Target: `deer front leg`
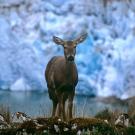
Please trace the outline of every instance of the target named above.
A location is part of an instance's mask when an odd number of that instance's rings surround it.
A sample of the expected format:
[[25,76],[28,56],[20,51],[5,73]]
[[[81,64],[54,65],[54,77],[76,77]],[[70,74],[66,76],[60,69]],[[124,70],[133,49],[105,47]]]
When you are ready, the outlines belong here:
[[62,94],[59,99],[58,108],[58,115],[62,120],[66,120],[65,111],[65,105],[64,94]]
[[72,119],[72,113],[73,103],[74,95],[74,91],[70,96],[69,94],[68,101],[68,120]]

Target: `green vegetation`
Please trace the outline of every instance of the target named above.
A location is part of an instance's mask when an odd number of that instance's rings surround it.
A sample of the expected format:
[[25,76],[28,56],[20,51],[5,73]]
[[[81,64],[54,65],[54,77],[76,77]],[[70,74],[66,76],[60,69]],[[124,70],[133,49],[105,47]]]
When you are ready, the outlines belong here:
[[128,119],[132,121],[130,122],[129,120],[129,124],[128,126],[119,124],[116,125],[115,121],[122,112],[116,111],[111,111],[107,108],[99,112],[94,116],[96,117],[82,117],[74,118],[68,121],[63,121],[57,117],[54,118],[46,117],[32,118],[28,120],[25,120],[21,122],[15,122],[11,113],[9,109],[9,107],[0,106],[0,115],[4,117],[5,122],[0,121],[0,135],[135,135],[135,124],[134,126],[135,115],[134,113],[130,113],[135,111],[130,108],[130,111],[129,110],[128,115],[132,115]]

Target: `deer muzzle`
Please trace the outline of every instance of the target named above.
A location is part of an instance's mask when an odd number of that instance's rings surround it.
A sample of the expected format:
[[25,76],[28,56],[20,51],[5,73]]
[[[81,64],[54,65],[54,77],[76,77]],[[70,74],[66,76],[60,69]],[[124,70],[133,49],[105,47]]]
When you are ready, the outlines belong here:
[[71,55],[67,57],[67,60],[70,61],[74,61],[74,57],[75,56]]

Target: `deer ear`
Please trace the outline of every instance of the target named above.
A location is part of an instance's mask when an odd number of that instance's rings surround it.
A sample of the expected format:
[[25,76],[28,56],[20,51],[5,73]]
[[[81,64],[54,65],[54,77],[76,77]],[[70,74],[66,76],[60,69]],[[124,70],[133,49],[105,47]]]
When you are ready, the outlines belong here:
[[56,44],[60,45],[64,45],[64,41],[61,39],[55,36],[53,36],[53,40]]
[[78,44],[82,42],[86,39],[88,34],[86,33],[80,36],[80,37],[75,40],[76,44]]

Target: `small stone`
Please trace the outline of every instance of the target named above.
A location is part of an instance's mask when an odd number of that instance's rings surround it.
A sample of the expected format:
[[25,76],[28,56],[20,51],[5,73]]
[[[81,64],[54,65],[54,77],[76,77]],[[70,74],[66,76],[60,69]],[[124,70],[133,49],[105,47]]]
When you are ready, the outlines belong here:
[[43,130],[43,133],[47,133],[47,130]]
[[63,120],[59,119],[58,118],[58,122],[61,122]]
[[77,128],[77,124],[75,123],[74,123],[71,128],[73,130]]
[[108,124],[109,123],[108,120],[104,120],[104,122]]
[[54,125],[54,128],[57,133],[59,132],[59,128],[58,125]]
[[0,120],[4,122],[5,121],[3,116],[0,114]]
[[77,135],[82,135],[80,134],[82,133],[80,129],[77,133]]
[[65,127],[64,127],[63,131],[68,131],[69,129]]

